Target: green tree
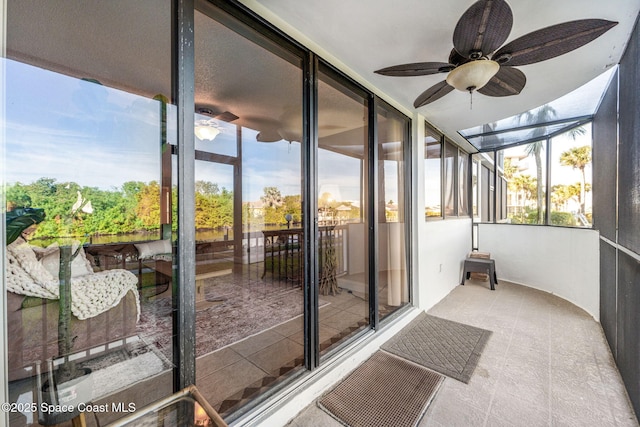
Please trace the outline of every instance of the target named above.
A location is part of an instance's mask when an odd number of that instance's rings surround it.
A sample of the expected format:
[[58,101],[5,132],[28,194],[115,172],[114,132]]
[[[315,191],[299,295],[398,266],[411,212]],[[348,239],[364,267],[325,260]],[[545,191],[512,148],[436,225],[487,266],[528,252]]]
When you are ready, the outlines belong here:
[[529,155],[533,155],[535,159],[536,167],[536,181],[537,185],[536,190],[537,218],[536,222],[541,225],[544,221],[542,206],[543,202],[542,173],[542,161],[543,141],[538,141],[528,145],[526,152]]
[[142,187],[136,197],[137,198],[136,215],[141,221],[146,230],[159,228],[160,222],[160,186],[157,181],[153,181]]
[[195,181],[195,192],[207,196],[214,196],[220,194],[220,189],[218,183],[213,183],[206,181]]
[[585,212],[585,203],[586,181],[585,169],[587,165],[591,163],[592,159],[591,152],[591,147],[587,145],[579,147],[574,147],[560,154],[560,164],[564,166],[569,166],[574,169],[578,169],[581,173],[580,200],[580,211],[583,215]]
[[263,187],[263,196],[261,196],[261,201],[268,207],[277,207],[281,205],[283,201],[282,196],[280,190],[276,187]]
[[198,181],[196,184],[195,202],[196,208],[195,219],[196,229],[217,229],[226,226],[231,226],[233,223],[233,193],[225,189],[223,186],[221,190],[218,184],[205,181]]
[[517,167],[516,166],[512,164],[512,159],[510,158],[506,158],[504,159],[503,170],[503,174],[504,178],[508,181],[512,179],[518,171]]
[[18,182],[18,183],[8,186],[6,192],[7,210],[10,211],[18,207],[31,207],[31,198],[27,187]]
[[[542,206],[543,200],[542,175],[542,154],[544,147],[544,142],[541,138],[539,141],[529,144],[526,150],[528,155],[533,155],[536,163],[536,179],[538,186],[536,193],[537,209],[537,223],[542,224],[544,221]],[[528,125],[543,124],[550,121],[556,117],[557,113],[555,109],[548,104],[543,106],[523,113],[518,116],[518,123]],[[531,139],[545,136],[546,131],[543,125],[534,128],[530,136]]]
[[551,190],[551,203],[555,206],[555,210],[562,211],[566,210],[566,204],[570,199],[579,197],[579,189],[575,186],[562,184],[558,184],[553,186]]
[[521,198],[523,202],[520,212],[521,217],[520,219],[522,223],[524,220],[524,211],[528,200],[535,200],[538,186],[535,178],[527,174],[517,175],[509,182],[510,190],[518,194],[518,202]]
[[302,206],[301,195],[288,195],[284,197],[283,202],[284,210],[284,214],[291,214],[293,218],[291,219],[294,223],[298,222],[299,223],[302,219],[301,204]]

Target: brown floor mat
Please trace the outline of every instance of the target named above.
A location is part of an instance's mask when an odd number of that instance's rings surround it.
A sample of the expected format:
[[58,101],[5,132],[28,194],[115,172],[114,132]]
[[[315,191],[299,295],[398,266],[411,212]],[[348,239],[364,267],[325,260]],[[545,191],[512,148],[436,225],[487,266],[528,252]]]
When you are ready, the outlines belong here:
[[318,401],[318,405],[339,421],[348,426],[355,427],[385,426],[394,427],[415,426],[423,415],[444,377],[434,372],[413,363],[384,352],[377,352],[354,371],[342,382]]

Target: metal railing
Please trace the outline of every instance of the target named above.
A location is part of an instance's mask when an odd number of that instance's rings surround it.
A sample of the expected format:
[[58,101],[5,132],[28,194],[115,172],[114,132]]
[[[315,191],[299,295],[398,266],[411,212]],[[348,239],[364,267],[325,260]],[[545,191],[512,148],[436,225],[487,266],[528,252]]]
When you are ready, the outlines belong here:
[[[304,260],[303,245],[303,232],[301,228],[263,231],[264,242],[263,251],[264,256],[263,279],[269,274],[272,279],[286,281],[298,285],[302,285]],[[336,277],[346,273],[347,269],[347,238],[348,234],[346,226],[324,226],[318,228],[318,254],[320,278],[330,275]]]

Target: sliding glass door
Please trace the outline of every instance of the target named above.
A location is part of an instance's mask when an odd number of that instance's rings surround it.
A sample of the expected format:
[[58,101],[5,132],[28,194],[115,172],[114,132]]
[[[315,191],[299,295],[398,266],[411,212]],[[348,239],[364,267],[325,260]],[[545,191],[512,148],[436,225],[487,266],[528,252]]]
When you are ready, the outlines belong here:
[[[229,421],[297,378],[327,362],[345,346],[376,328],[379,320],[410,302],[408,264],[408,118],[289,38],[233,2],[196,0],[195,10],[185,10],[185,1],[163,8],[148,0],[115,2],[54,0],[43,2],[7,1],[6,56],[3,60],[5,114],[0,120],[7,150],[1,164],[8,219],[33,218],[33,226],[14,234],[2,249],[5,260],[6,325],[9,401],[42,403],[42,390],[59,399],[58,385],[78,402],[105,404],[128,402],[140,409],[194,382],[209,403]],[[25,411],[11,415],[10,426],[39,425],[38,415]],[[124,415],[123,411],[86,415],[102,426]],[[59,418],[39,420],[49,424],[67,421]],[[98,296],[85,292],[99,288]]]
[[[304,236],[301,225],[302,61],[300,57],[260,36],[255,30],[221,15],[213,8],[204,4],[195,17],[195,108],[195,206],[196,244],[195,275],[196,297],[196,384],[215,409],[225,417],[272,385],[304,367],[303,296],[303,252]],[[229,24],[241,32],[231,31]]]
[[[27,2],[11,0],[7,2],[7,58],[2,59],[2,95],[7,114],[0,118],[0,134],[5,135],[6,153],[0,166],[6,182],[7,219],[12,219],[18,233],[8,237],[7,246],[3,247],[6,312],[8,377],[9,400],[19,409],[9,414],[9,426],[65,423],[79,413],[64,408],[93,404],[126,409],[142,407],[173,392],[174,353],[172,320],[176,309],[172,294],[174,252],[171,175],[171,145],[176,143],[176,111],[171,102],[172,65],[170,60],[172,13],[169,3],[162,5],[152,1],[75,3],[67,1]],[[103,426],[124,414],[115,410],[86,416]],[[32,225],[19,234],[19,223]]]
[[369,325],[369,248],[367,218],[369,203],[367,188],[368,176],[368,102],[366,94],[346,85],[329,68],[321,67],[318,78],[318,241],[319,343],[320,353],[324,354]]
[[378,245],[378,275],[376,283],[377,287],[379,317],[383,318],[410,302],[407,260],[407,211],[409,195],[406,188],[407,172],[407,150],[409,134],[409,120],[386,105],[380,105],[377,111],[378,140],[377,144],[378,162]]

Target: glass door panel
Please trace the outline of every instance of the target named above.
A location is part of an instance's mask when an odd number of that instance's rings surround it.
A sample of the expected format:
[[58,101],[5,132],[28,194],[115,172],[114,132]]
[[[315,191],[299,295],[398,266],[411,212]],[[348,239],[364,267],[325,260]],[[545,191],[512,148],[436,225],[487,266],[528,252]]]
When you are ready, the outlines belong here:
[[318,224],[319,300],[319,346],[321,355],[335,347],[357,332],[367,327],[369,323],[368,230],[366,217],[367,195],[367,99],[344,86],[327,73],[320,71],[318,86],[318,133],[319,137],[318,164]]
[[301,198],[302,72],[300,59],[239,22],[232,23],[209,4],[201,2],[195,16],[196,132],[196,261],[195,270],[196,302],[196,383],[204,397],[226,418],[286,376],[304,367],[303,294],[303,235],[301,225],[302,202]]
[[408,130],[408,119],[380,106],[377,116],[378,123],[379,193],[378,234],[378,279],[377,284],[379,317],[382,318],[409,302],[409,292],[406,263],[407,258],[406,235],[405,170],[404,151]]
[[[1,165],[9,218],[35,215],[35,223],[2,250],[11,267],[6,269],[7,333],[6,347],[8,403],[18,403],[20,410],[9,415],[9,426],[65,424],[79,412],[61,410],[61,405],[95,404],[124,409],[139,408],[173,392],[173,306],[171,289],[173,256],[171,233],[171,169],[168,143],[176,139],[175,129],[165,125],[176,121],[167,97],[171,92],[172,69],[170,61],[171,38],[172,7],[151,2],[96,2],[87,8],[61,1],[34,3],[10,0],[6,4],[8,58],[2,60],[2,95],[6,104],[6,116],[0,117],[0,129],[6,149]],[[102,426],[125,414],[116,410],[86,415]],[[44,411],[32,411],[31,403]],[[139,52],[147,53],[142,61]]]

